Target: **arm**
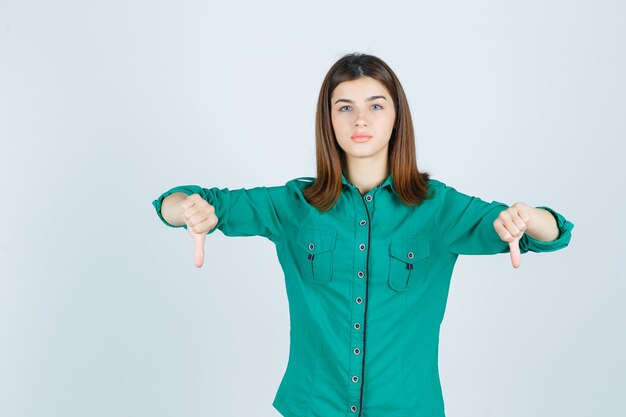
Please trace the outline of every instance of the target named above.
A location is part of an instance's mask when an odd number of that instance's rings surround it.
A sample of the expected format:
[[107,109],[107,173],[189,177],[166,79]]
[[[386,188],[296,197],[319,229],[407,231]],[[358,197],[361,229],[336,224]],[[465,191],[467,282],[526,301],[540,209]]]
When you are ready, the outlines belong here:
[[208,232],[209,235],[219,228],[226,236],[263,236],[275,242],[279,239],[283,229],[283,217],[288,209],[286,186],[243,188],[232,190],[225,188],[205,188],[195,185],[186,185],[172,188],[164,193],[152,202],[158,215],[163,223],[171,227],[187,227],[182,217],[181,201],[191,194],[198,194],[214,207],[218,222],[215,227]]
[[557,223],[556,216],[546,209],[540,208],[535,208],[531,207],[531,217],[532,221],[527,224],[526,233],[532,238],[538,241],[549,242],[556,240],[560,236],[560,231]]
[[[564,218],[561,214],[546,206],[536,207],[530,207],[522,202],[518,202],[499,213],[498,217],[493,224],[494,228],[502,240],[515,246],[511,250],[512,256],[518,239],[521,253],[529,251],[544,252],[557,250],[567,246],[571,238],[571,234],[574,224]],[[513,262],[515,267],[518,262],[516,253]]]
[[180,227],[186,224],[182,215],[183,211],[181,204],[187,197],[188,195],[182,192],[174,192],[163,199],[160,211],[162,215],[162,220],[167,224],[173,227]]
[[[470,196],[457,191],[453,188],[442,183],[434,189],[439,195],[440,206],[435,218],[438,225],[444,246],[454,254],[488,254],[505,253],[510,251],[508,243],[501,239],[494,227],[494,222],[502,211],[509,209],[509,205],[496,201],[488,203],[477,197]],[[539,213],[533,220],[532,227],[528,227],[528,233],[524,233],[519,240],[520,253],[525,253],[529,251],[538,252],[554,251],[566,247],[569,243],[574,225],[554,210],[545,206],[540,206],[532,209],[532,214]],[[558,236],[553,240],[543,241],[555,235],[550,226],[550,220],[545,217],[548,211],[552,217],[558,230]]]
[[[520,241],[525,235],[526,237],[526,244],[531,238],[535,243],[544,244],[548,241],[550,245],[559,238],[562,233],[558,224],[559,221],[558,214],[553,214],[545,208],[536,208],[530,207],[522,202],[518,202],[499,213],[498,217],[492,225],[502,240],[508,243],[512,263],[515,268],[519,268],[521,260]],[[523,234],[531,230],[528,235]]]

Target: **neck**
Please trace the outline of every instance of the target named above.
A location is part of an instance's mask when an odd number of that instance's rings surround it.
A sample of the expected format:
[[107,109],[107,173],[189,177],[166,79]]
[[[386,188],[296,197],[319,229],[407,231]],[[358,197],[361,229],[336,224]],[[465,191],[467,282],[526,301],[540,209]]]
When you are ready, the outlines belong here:
[[361,194],[363,195],[375,187],[383,183],[388,176],[387,161],[383,160],[376,163],[362,159],[349,159],[346,164],[344,175],[349,182],[358,188]]

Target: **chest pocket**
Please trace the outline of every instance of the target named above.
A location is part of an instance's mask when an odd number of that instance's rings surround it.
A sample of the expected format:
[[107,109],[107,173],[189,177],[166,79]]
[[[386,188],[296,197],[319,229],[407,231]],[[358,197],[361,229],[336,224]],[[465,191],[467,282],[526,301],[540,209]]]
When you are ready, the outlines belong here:
[[326,283],[332,281],[333,263],[336,236],[336,232],[320,230],[303,229],[298,232],[297,239],[297,262],[304,280],[320,283]]
[[389,273],[389,286],[396,291],[414,290],[422,286],[426,279],[428,258],[430,254],[429,240],[422,238],[403,238],[392,240],[390,244]]

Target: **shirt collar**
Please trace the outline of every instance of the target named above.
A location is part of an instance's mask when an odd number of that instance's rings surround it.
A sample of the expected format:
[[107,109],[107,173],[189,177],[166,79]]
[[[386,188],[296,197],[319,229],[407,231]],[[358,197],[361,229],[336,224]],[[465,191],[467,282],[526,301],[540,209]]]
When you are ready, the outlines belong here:
[[[392,175],[390,174],[381,184],[373,188],[379,188],[377,187],[383,188],[389,186],[395,194],[395,190],[393,186]],[[346,178],[344,174],[342,172],[342,184],[348,185],[349,186],[353,186]]]

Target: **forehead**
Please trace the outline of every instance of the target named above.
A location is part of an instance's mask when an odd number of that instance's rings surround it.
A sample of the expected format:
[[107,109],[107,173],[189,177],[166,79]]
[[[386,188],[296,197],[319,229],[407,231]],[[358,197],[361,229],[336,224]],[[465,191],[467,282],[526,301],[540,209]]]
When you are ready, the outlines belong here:
[[370,77],[361,77],[354,80],[342,82],[336,86],[331,95],[331,98],[342,96],[342,98],[363,98],[378,95],[385,95],[388,99],[392,99],[388,91],[382,83],[375,79]]

